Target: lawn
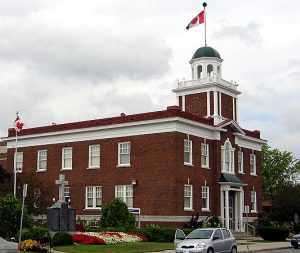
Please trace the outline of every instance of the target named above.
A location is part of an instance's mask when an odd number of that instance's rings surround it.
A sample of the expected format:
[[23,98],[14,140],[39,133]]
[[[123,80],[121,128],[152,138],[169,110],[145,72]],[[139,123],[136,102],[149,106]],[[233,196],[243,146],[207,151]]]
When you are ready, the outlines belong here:
[[109,245],[80,245],[80,244],[64,246],[57,246],[56,245],[55,250],[66,252],[75,253],[86,253],[91,252],[96,253],[138,253],[149,252],[160,251],[170,249],[174,249],[174,244],[172,243],[165,243],[143,242],[137,242],[135,243],[121,243]]

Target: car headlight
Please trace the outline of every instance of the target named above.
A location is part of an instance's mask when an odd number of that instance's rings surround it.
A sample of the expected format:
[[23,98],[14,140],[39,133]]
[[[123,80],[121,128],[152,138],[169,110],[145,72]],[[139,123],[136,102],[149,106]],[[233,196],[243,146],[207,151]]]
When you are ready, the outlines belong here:
[[200,243],[195,247],[198,248],[205,248],[206,244],[204,243]]

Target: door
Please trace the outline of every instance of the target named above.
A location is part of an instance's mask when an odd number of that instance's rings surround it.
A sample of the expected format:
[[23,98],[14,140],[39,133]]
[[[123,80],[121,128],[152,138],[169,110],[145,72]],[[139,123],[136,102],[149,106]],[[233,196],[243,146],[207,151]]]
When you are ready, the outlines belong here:
[[234,217],[235,213],[234,212],[234,193],[230,192],[229,199],[229,227],[232,231],[233,230],[235,229],[234,219],[235,221]]
[[186,236],[184,232],[182,230],[178,229],[177,228],[175,235],[174,244],[176,249],[176,246],[186,238]]

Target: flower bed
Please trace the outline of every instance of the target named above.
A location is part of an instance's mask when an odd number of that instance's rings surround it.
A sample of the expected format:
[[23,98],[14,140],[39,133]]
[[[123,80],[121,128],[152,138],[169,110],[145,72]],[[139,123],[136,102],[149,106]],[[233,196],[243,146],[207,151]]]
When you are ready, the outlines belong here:
[[111,244],[120,243],[135,242],[139,242],[148,241],[148,239],[144,237],[134,233],[114,232],[86,232],[84,233],[72,234],[73,239],[75,243],[82,244]]

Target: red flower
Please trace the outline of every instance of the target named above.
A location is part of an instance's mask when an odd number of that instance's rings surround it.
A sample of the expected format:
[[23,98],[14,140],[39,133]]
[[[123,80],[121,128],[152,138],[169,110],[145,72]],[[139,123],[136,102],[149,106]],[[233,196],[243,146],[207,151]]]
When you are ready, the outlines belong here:
[[84,228],[83,224],[76,224],[75,228],[77,232],[78,231],[81,232],[85,232],[85,228]]
[[72,234],[73,239],[75,243],[82,244],[96,244],[101,245],[105,244],[105,241],[95,236],[93,236],[82,234]]

